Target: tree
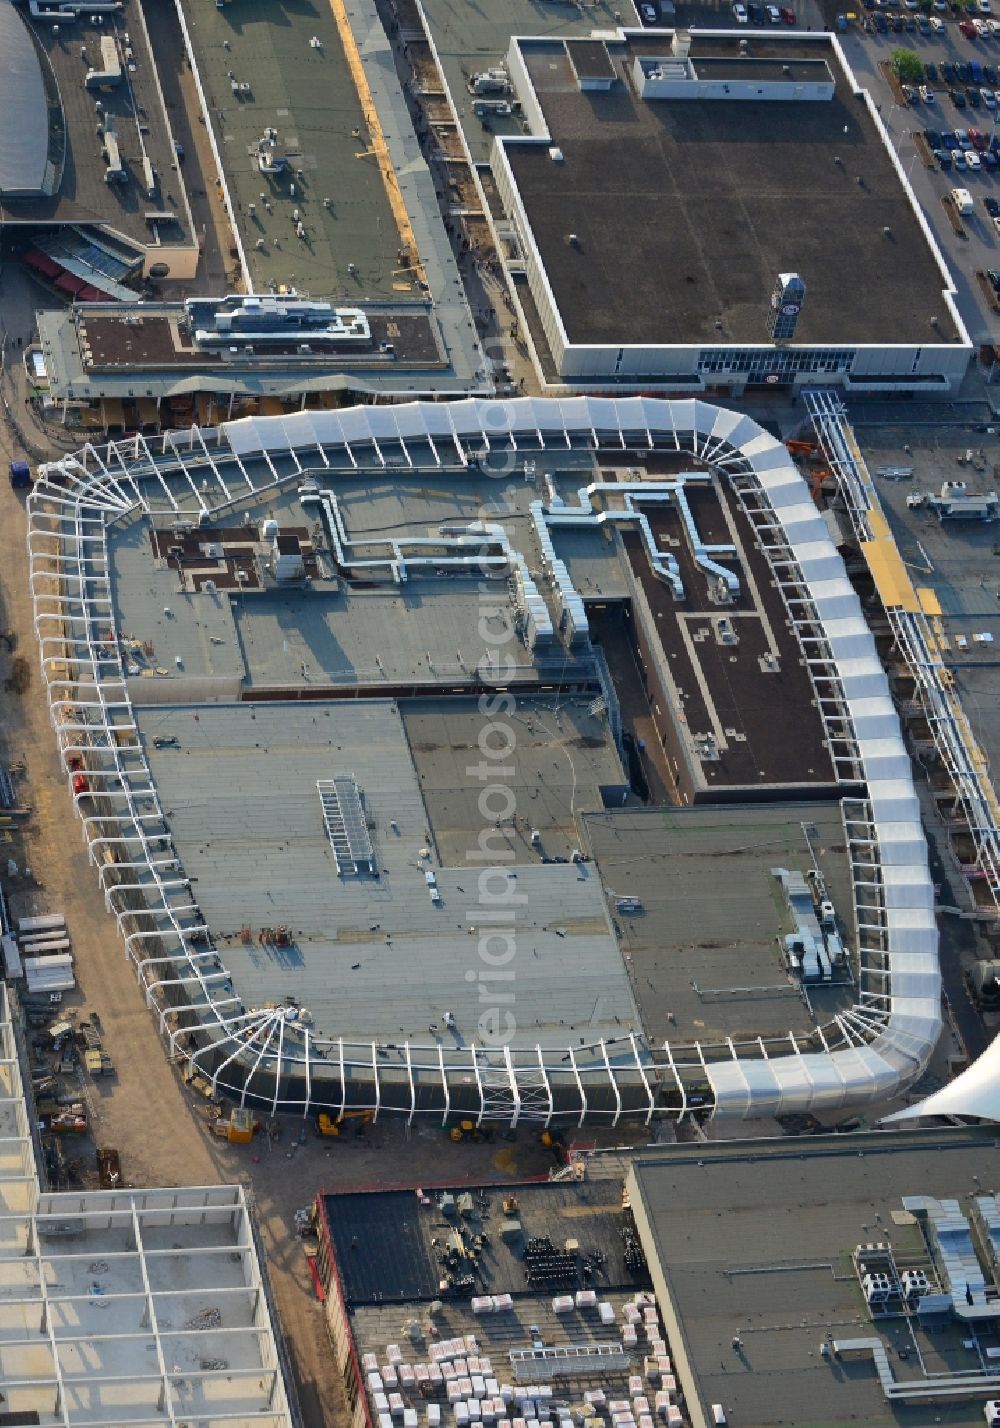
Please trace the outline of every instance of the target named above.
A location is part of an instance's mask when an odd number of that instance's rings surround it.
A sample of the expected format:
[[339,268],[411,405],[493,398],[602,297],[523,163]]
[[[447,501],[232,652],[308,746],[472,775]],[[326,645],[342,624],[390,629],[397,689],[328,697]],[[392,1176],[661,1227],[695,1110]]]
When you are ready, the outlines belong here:
[[903,83],[918,84],[923,80],[924,66],[917,53],[912,50],[904,48],[898,48],[891,54],[891,66],[894,74]]

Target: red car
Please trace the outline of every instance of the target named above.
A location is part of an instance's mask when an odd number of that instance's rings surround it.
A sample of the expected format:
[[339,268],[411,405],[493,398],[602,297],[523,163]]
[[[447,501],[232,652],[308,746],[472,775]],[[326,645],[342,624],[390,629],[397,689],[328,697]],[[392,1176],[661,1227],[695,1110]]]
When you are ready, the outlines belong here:
[[971,21],[965,20],[960,22],[958,27],[961,33],[968,39],[975,39],[977,35],[977,31]]
[[975,128],[970,128],[968,131],[969,138],[975,150],[981,152],[985,150],[987,146],[987,142],[986,137],[983,132]]
[[87,793],[89,789],[89,786],[85,775],[81,772],[78,772],[73,775],[72,783],[73,793],[76,795]]
[[781,17],[787,25],[794,26],[796,23],[796,15],[794,10],[789,7],[783,6],[780,9]]

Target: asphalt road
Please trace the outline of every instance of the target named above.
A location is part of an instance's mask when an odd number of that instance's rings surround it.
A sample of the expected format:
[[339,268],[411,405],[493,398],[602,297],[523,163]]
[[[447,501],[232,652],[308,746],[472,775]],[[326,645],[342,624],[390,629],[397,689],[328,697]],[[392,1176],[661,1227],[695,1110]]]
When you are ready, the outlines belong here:
[[[953,274],[959,310],[975,343],[1000,343],[1000,315],[990,311],[975,278],[976,271],[1000,267],[1000,241],[981,201],[988,194],[1000,199],[1000,170],[958,174],[953,170],[927,169],[913,142],[912,133],[928,127],[939,129],[976,126],[989,135],[996,110],[957,110],[940,82],[935,88],[937,99],[933,105],[899,106],[878,68],[879,61],[888,59],[897,47],[912,48],[924,62],[975,60],[1000,67],[1000,40],[968,40],[960,33],[954,18],[947,16],[943,35],[881,33],[871,34],[857,28],[839,37],[857,79],[870,91],[881,112],[909,180]],[[960,238],[952,228],[942,202],[943,195],[957,185],[969,188],[975,200],[975,213],[964,221],[968,238]]]

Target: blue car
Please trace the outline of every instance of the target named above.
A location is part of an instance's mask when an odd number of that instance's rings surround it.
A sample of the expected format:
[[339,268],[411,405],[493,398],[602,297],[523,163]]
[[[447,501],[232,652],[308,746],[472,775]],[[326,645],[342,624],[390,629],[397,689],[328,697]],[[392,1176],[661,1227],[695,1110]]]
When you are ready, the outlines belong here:
[[949,150],[944,148],[940,148],[933,151],[934,156],[942,170],[946,170],[952,168],[952,156]]

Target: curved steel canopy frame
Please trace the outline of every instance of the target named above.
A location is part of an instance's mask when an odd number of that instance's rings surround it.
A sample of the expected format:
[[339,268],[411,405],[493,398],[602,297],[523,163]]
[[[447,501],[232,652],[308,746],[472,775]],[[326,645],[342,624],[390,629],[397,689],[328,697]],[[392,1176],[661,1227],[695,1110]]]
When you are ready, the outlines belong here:
[[[361,1109],[443,1119],[460,1114],[484,1122],[584,1125],[683,1115],[698,1106],[734,1118],[875,1104],[900,1091],[921,1073],[940,1034],[940,982],[931,880],[910,764],[874,642],[829,534],[785,448],[748,417],[696,400],[579,398],[372,406],[260,418],[83,448],[75,457],[41,467],[28,503],[28,541],[35,630],[61,760],[104,895],[172,1058],[184,1059],[208,1078],[214,1091],[277,1110]],[[461,1048],[317,1037],[292,1008],[247,1008],[217,950],[172,845],[171,834],[140,742],[114,624],[107,541],[109,527],[148,518],[209,520],[255,503],[263,492],[318,474],[417,467],[459,472],[497,452],[516,453],[517,460],[572,449],[607,453],[682,452],[728,479],[757,531],[799,638],[838,773],[852,794],[842,805],[854,894],[859,980],[858,1003],[806,1037],[715,1043],[655,1043],[636,1033],[582,1047]],[[73,793],[73,759],[81,759],[89,791]]]

